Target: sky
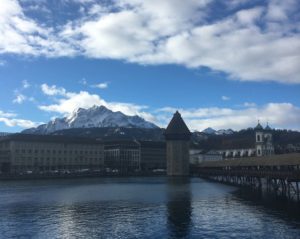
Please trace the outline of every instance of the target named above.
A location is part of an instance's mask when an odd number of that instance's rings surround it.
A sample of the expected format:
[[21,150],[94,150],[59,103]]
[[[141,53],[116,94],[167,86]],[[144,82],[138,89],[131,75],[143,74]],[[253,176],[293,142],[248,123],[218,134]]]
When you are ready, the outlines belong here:
[[103,105],[114,111],[120,111],[128,115],[138,115],[162,127],[166,127],[174,112],[179,110],[190,129],[200,131],[208,127],[216,129],[225,129],[230,128],[236,130],[255,126],[258,120],[265,126],[268,122],[271,127],[300,130],[300,2],[296,0],[231,0],[225,1],[213,0],[73,0],[0,0],[0,132],[16,132],[45,123],[57,117],[69,117],[77,108],[88,108],[94,105]]

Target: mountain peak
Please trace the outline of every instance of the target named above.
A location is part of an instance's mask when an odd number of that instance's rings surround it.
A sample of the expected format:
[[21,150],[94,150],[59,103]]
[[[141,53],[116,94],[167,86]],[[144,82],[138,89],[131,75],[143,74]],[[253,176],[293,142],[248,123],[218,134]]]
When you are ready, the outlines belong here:
[[228,135],[233,133],[235,132],[231,129],[224,129],[216,130],[210,127],[207,128],[202,131],[202,133],[213,135]]
[[205,129],[201,132],[208,134],[215,134],[216,132],[216,130],[210,127],[209,127]]
[[23,133],[48,134],[52,133],[59,130],[77,128],[97,128],[112,127],[135,128],[159,128],[155,124],[151,123],[136,115],[134,116],[128,116],[120,112],[114,112],[102,105],[100,106],[95,105],[87,109],[79,108],[72,113],[69,117],[61,118],[57,118],[51,121],[47,124],[41,125],[36,128],[32,128],[27,130],[24,130]]

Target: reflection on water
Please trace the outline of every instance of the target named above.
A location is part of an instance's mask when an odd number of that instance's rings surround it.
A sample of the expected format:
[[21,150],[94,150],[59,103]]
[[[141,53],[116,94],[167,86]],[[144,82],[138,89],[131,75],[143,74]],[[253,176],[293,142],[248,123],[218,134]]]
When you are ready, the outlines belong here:
[[300,218],[293,216],[286,212],[284,204],[280,203],[282,208],[268,206],[267,199],[261,200],[251,193],[247,195],[242,193],[234,187],[205,181],[197,178],[189,179],[174,179],[162,178],[115,178],[60,180],[49,180],[18,182],[0,182],[0,238],[113,238],[230,238],[275,238],[299,238],[300,232]]
[[269,214],[271,214],[275,216],[279,216],[280,218],[284,218],[288,221],[295,221],[300,226],[300,203],[293,201],[289,200],[284,197],[279,197],[271,193],[263,192],[257,190],[253,190],[248,188],[240,188],[232,193],[235,200],[241,201],[245,204],[254,207],[258,208]]
[[167,199],[168,225],[170,232],[170,237],[180,238],[187,237],[190,231],[192,211],[191,204],[191,198],[190,179],[185,177],[183,178],[169,178],[167,182]]

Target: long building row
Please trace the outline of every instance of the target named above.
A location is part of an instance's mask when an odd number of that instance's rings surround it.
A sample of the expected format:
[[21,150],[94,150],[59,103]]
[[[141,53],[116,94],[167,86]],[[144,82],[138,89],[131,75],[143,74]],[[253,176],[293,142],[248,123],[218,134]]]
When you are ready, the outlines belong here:
[[90,171],[127,172],[149,171],[158,170],[165,170],[166,166],[166,147],[164,142],[140,141],[109,141],[104,142],[98,140],[73,137],[15,134],[0,138],[0,173],[8,173],[12,174],[29,173],[66,172],[66,173]]

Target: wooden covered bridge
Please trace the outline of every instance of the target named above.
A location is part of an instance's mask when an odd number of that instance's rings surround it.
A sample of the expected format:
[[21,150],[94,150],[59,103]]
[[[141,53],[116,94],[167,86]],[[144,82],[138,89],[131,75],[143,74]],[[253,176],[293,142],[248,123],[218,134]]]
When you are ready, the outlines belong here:
[[235,159],[216,161],[205,161],[191,168],[193,175],[211,179],[222,182],[243,186],[249,186],[254,188],[266,190],[288,198],[300,202],[300,153],[290,154],[275,155],[263,157],[256,157]]

